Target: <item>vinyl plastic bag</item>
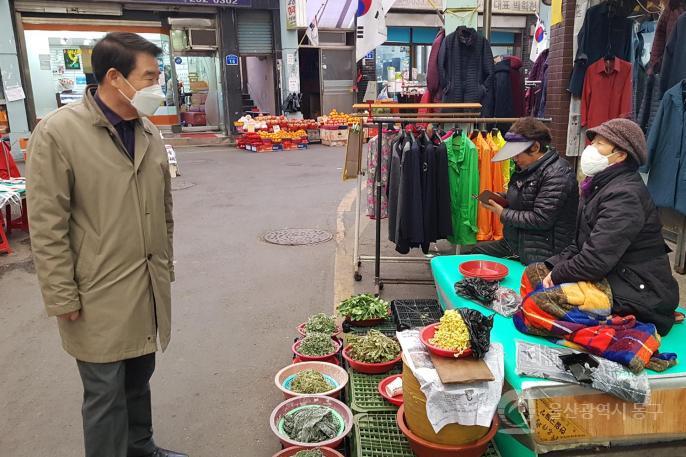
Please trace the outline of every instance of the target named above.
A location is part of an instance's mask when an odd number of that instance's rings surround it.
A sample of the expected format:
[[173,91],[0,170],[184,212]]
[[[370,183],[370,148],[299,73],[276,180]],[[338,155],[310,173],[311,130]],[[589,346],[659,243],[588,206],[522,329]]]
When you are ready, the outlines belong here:
[[473,352],[473,357],[477,359],[482,359],[490,347],[490,335],[493,325],[493,315],[487,317],[477,310],[466,308],[460,308],[459,311],[465,323],[469,330],[471,348]]

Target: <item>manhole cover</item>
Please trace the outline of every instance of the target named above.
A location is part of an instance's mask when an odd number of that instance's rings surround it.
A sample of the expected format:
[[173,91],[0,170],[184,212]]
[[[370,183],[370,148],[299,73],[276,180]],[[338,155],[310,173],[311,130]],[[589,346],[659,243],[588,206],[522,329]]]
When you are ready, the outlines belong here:
[[264,235],[263,239],[267,242],[273,244],[291,246],[312,245],[329,241],[333,238],[332,234],[326,231],[317,229],[280,229],[282,230],[271,231]]
[[195,186],[195,183],[175,179],[173,180],[172,181],[172,191],[184,190],[192,187]]

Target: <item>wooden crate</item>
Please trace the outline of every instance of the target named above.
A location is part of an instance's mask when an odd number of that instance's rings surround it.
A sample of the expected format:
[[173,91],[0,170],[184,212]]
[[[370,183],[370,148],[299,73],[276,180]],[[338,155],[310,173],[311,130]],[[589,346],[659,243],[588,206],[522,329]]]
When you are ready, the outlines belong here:
[[670,441],[686,435],[686,415],[683,411],[683,407],[686,403],[686,389],[684,377],[676,377],[655,382],[651,378],[651,397],[648,404],[637,404],[626,402],[608,394],[599,393],[578,387],[566,386],[534,389],[536,393],[528,398],[527,405],[533,440],[538,453],[611,443],[619,445],[640,442],[644,443]]
[[347,129],[334,129],[336,130],[328,129],[320,129],[320,135],[323,143],[326,144],[324,141],[333,142],[347,142],[348,136],[350,131],[346,128]]

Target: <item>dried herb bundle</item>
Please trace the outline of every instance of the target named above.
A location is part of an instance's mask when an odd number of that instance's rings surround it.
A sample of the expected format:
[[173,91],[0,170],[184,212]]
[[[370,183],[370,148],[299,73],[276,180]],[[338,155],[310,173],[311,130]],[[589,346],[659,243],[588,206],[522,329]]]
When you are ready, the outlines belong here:
[[315,370],[304,370],[298,373],[291,383],[290,390],[297,393],[306,394],[316,394],[330,391],[336,387],[329,382],[323,375],[323,374]]
[[300,451],[295,454],[294,453],[294,457],[324,457],[324,455],[321,450],[317,449],[314,449],[310,450],[304,450]]
[[283,430],[291,439],[301,443],[317,443],[331,439],[337,436],[340,424],[329,407],[313,406],[299,409],[284,416],[284,421]]
[[298,349],[298,352],[307,356],[323,356],[334,352],[335,346],[330,334],[320,333],[307,333],[309,334],[302,339]]
[[352,359],[362,362],[369,363],[376,363],[387,362],[396,359],[401,351],[399,343],[395,340],[383,334],[377,330],[373,329],[364,336],[349,335],[349,341],[350,349],[348,353]]
[[341,315],[348,318],[352,321],[359,321],[372,319],[387,318],[389,311],[389,304],[383,300],[368,294],[363,294],[351,297],[343,301],[338,305],[337,310]]
[[305,333],[325,333],[331,335],[333,335],[337,330],[336,320],[335,316],[330,316],[323,313],[319,313],[310,317],[307,322],[305,326]]

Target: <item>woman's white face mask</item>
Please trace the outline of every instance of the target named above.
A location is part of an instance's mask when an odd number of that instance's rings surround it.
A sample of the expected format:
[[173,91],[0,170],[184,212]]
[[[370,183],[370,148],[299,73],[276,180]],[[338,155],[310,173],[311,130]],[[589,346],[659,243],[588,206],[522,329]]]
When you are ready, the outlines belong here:
[[120,90],[119,91],[130,103],[137,111],[140,116],[146,117],[151,116],[155,113],[157,109],[166,98],[159,84],[149,86],[137,91],[125,77],[124,79],[130,87],[136,91],[132,99],[130,98]]
[[611,154],[606,156],[600,153],[597,147],[593,145],[589,145],[583,151],[580,162],[581,168],[584,175],[592,177],[606,169],[610,166],[609,157],[614,155],[619,151],[616,151]]

